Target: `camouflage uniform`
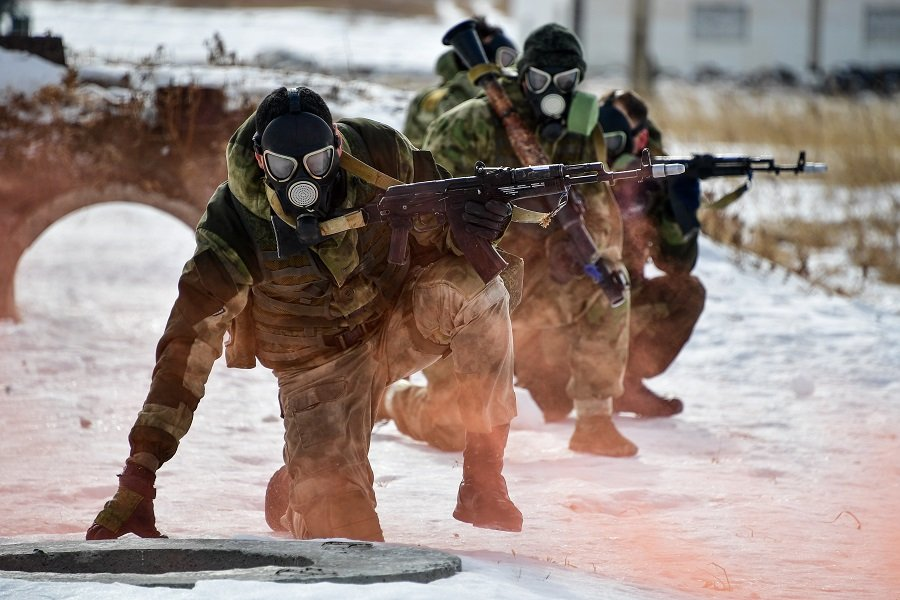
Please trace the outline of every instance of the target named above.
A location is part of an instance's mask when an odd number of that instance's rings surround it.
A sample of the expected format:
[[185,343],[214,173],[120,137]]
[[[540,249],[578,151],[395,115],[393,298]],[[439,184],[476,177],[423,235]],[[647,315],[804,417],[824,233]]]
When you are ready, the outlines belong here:
[[[550,421],[563,418],[582,401],[584,412],[609,416],[612,412],[611,398],[622,393],[628,341],[629,302],[613,309],[599,287],[581,273],[573,272],[573,264],[566,251],[566,235],[555,223],[548,229],[513,223],[500,247],[525,259],[525,278],[522,302],[513,314],[516,374],[519,385],[529,390]],[[470,175],[477,159],[491,165],[518,166],[519,162],[502,125],[485,98],[477,98],[461,104],[435,121],[429,129],[424,146],[455,176]],[[429,381],[428,389],[401,385],[390,390],[386,410],[403,432],[443,449],[458,449],[462,439],[453,404],[463,393],[444,382],[453,380],[440,362],[425,371]],[[585,221],[598,248],[605,249],[605,258],[612,266],[621,266],[621,224],[617,207],[606,185],[579,186],[585,201]],[[543,148],[553,162],[570,163],[592,162],[606,155],[599,127],[591,137],[568,132],[555,143],[542,142]],[[504,88],[525,123],[532,129],[538,126],[516,80],[502,79]]]
[[[391,267],[386,260],[390,232],[383,224],[337,233],[299,256],[278,259],[264,183],[252,152],[253,116],[231,138],[227,151],[229,180],[215,191],[196,230],[197,250],[180,277],[179,294],[159,345],[150,391],[130,433],[131,461],[154,471],[174,455],[180,441],[187,432],[214,360],[221,354],[223,338],[230,325],[235,336],[226,350],[232,366],[252,367],[257,360],[276,374],[285,429],[284,459],[292,480],[285,524],[296,538],[339,537],[382,540],[368,455],[374,412],[387,384],[421,369],[452,349],[453,366],[466,399],[458,408],[467,430],[488,433],[495,425],[508,423],[516,413],[512,384],[512,345],[507,291],[498,277],[485,286],[466,261],[449,250],[446,231],[438,229],[411,240],[410,260],[402,267]],[[435,178],[437,170],[429,154],[416,151],[394,130],[363,118],[338,122],[346,151],[402,182]],[[372,200],[377,189],[345,171],[342,209],[354,209]]]
[[461,67],[455,51],[449,50],[439,57],[434,70],[441,78],[441,82],[436,86],[425,88],[415,95],[408,106],[403,132],[415,147],[421,148],[424,142],[427,128],[436,118],[451,108],[477,95],[480,90],[468,80],[468,70]]
[[[681,400],[658,398],[643,385],[643,380],[662,374],[673,362],[690,337],[705,304],[705,289],[699,279],[691,274],[698,255],[699,224],[695,214],[676,216],[676,212],[685,210],[678,207],[678,186],[692,183],[675,178],[665,181],[624,182],[613,189],[623,215],[624,227],[624,245],[623,258],[632,280],[630,339],[624,394],[615,399],[616,410],[632,410],[644,416],[661,416],[681,411]],[[650,123],[650,149],[654,156],[664,155],[660,132]],[[613,165],[614,171],[634,168],[640,161],[632,154],[623,154]],[[644,277],[645,265],[650,261],[665,274],[648,279]]]

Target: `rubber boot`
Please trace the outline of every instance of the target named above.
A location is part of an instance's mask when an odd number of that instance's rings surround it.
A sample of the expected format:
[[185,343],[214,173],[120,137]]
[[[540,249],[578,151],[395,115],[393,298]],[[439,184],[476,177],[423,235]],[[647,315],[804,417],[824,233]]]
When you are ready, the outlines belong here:
[[625,383],[625,390],[623,394],[614,400],[614,412],[629,412],[641,417],[649,418],[656,417],[668,417],[682,412],[684,407],[683,402],[677,398],[667,398],[660,396],[645,386],[642,380],[638,379],[626,378]]
[[495,427],[491,433],[480,433],[466,432],[466,445],[463,455],[463,479],[459,487],[457,502],[453,517],[460,521],[470,523],[476,527],[515,532],[522,531],[523,515],[509,498],[506,482],[502,474],[503,458],[509,431],[509,424]]
[[289,503],[290,484],[291,480],[286,466],[282,466],[273,474],[267,486],[265,497],[265,518],[266,522],[273,531],[280,532],[287,532],[290,530],[286,526],[282,524],[282,517],[286,514]]
[[634,456],[638,451],[638,447],[620,433],[613,422],[611,417],[612,403],[611,399],[599,400],[575,401],[576,415],[576,426],[568,446],[572,451],[612,457],[627,457]]

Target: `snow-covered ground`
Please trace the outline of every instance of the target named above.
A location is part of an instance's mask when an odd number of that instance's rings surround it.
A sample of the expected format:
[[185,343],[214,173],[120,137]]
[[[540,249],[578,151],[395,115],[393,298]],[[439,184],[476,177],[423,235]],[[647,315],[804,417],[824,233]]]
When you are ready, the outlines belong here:
[[[511,494],[526,516],[522,534],[478,530],[451,519],[462,456],[439,452],[402,437],[391,423],[376,428],[371,452],[381,519],[389,542],[434,547],[463,557],[463,573],[431,584],[307,585],[207,582],[189,590],[144,589],[118,585],[29,583],[0,578],[0,598],[258,598],[288,595],[315,598],[526,598],[635,599],[732,597],[766,599],[900,599],[900,424],[900,289],[886,288],[883,303],[830,297],[779,271],[741,270],[727,250],[703,239],[697,273],[708,289],[707,307],[691,341],[670,371],[650,384],[661,391],[680,394],[687,401],[684,414],[665,420],[617,419],[621,430],[641,447],[635,459],[612,459],[576,455],[566,448],[574,421],[545,426],[526,392],[519,393],[520,416],[514,421],[505,468]],[[144,207],[115,203],[72,214],[48,230],[23,257],[15,279],[22,323],[0,322],[0,544],[78,539],[111,493],[128,450],[126,435],[147,390],[155,345],[176,293],[175,282],[193,247],[191,231],[176,219]],[[161,530],[179,538],[276,538],[266,528],[261,509],[266,482],[280,462],[282,432],[273,379],[266,370],[232,371],[217,364],[191,430],[176,457],[159,472],[156,508]],[[33,2],[37,31],[49,28],[97,53],[121,43],[117,25],[87,32],[90,20],[75,28],[76,17],[98,4]],[[103,17],[113,25],[140,17],[145,26],[128,34],[134,40],[153,38],[154,18],[166,19],[163,41],[183,39],[182,22],[199,29],[187,9],[156,9],[155,17],[141,8],[104,4]],[[369,95],[347,93],[346,107],[399,124],[386,105],[399,105],[401,93],[386,87],[369,87]],[[450,23],[423,21],[404,30],[426,71],[440,47],[425,38],[439,37]],[[366,37],[378,18],[358,15],[346,35]],[[205,16],[205,21],[227,22],[232,10]],[[239,22],[255,22],[251,10]],[[198,43],[210,35],[198,29]]]

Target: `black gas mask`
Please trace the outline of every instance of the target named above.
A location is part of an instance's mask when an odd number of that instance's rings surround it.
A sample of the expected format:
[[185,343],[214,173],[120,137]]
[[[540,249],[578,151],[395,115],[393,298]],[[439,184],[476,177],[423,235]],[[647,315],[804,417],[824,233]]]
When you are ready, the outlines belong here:
[[512,68],[519,54],[514,43],[502,31],[498,29],[486,38],[482,37],[482,41],[487,58],[501,68]]
[[604,135],[607,147],[607,160],[612,163],[623,154],[632,153],[633,141],[632,129],[626,115],[608,100],[600,107],[598,116]]
[[635,148],[635,139],[648,125],[646,121],[638,122],[635,126],[631,125],[628,117],[614,102],[614,96],[606,99],[599,109],[598,118],[603,129],[608,153],[608,160],[612,162],[622,155],[627,153],[637,156],[643,148]]
[[577,68],[561,68],[528,66],[524,74],[524,88],[525,94],[540,124],[540,134],[542,138],[554,140],[559,138],[565,132],[564,119],[573,97],[575,89],[581,78],[581,70]]
[[[274,213],[273,220],[280,247],[293,247],[297,241],[302,246],[313,245],[323,240],[319,230],[319,221],[329,217],[334,206],[334,188],[339,169],[338,145],[340,140],[330,125],[314,114],[293,111],[272,120],[261,135],[254,136],[255,150],[262,156],[268,199]],[[292,241],[286,234],[284,224],[296,239]]]

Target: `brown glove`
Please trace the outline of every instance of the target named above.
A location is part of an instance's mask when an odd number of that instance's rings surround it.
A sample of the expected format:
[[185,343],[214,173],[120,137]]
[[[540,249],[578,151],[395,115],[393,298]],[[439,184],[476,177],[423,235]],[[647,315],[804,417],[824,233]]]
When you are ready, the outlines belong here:
[[130,533],[146,538],[156,538],[165,537],[156,529],[153,502],[155,495],[155,473],[148,469],[129,460],[119,477],[119,487],[112,499],[107,502],[86,533],[86,540],[101,540],[114,539]]

